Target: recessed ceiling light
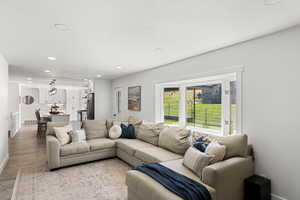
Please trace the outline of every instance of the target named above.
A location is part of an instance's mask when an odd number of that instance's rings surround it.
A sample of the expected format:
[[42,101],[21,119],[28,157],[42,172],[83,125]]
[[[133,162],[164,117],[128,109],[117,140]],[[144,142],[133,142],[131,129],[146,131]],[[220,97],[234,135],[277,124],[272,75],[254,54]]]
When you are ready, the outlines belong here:
[[52,71],[48,70],[43,71],[46,73],[50,73]]
[[67,31],[71,30],[70,27],[65,24],[54,24],[54,26],[57,30],[62,31]]
[[122,67],[120,66],[115,67],[118,69],[122,69]]
[[85,81],[88,81],[88,79],[86,78],[82,79]]
[[28,81],[32,81],[32,78],[30,77],[27,78]]
[[98,78],[102,77],[102,75],[98,74],[97,77]]
[[49,58],[47,59],[53,61],[57,59],[54,57],[47,57]]
[[271,5],[269,6],[274,5],[276,5],[274,4],[280,3],[281,0],[264,0],[264,4],[267,5]]

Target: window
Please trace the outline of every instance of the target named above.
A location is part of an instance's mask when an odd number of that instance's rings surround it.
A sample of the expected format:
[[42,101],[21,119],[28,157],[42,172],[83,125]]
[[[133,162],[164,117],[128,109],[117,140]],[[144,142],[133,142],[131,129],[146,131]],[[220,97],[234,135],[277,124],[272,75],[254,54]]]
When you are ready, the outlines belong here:
[[187,126],[189,126],[210,129],[221,130],[222,122],[221,124],[222,116],[222,103],[221,105],[222,94],[221,90],[222,88],[222,84],[212,84],[210,85],[199,85],[186,88],[186,116]]
[[164,107],[163,112],[164,110],[164,122],[167,124],[178,124],[179,120],[179,108],[180,104],[179,103],[180,97],[179,88],[164,88],[163,99],[163,103]]
[[156,87],[157,92],[156,105],[156,122],[163,122],[167,124],[171,124],[198,130],[209,133],[224,135],[228,135],[239,132],[241,127],[240,122],[241,121],[238,117],[240,113],[240,99],[238,99],[240,92],[237,88],[240,88],[240,83],[236,80],[240,80],[240,73],[232,73],[228,74],[183,81],[162,84],[158,84]]

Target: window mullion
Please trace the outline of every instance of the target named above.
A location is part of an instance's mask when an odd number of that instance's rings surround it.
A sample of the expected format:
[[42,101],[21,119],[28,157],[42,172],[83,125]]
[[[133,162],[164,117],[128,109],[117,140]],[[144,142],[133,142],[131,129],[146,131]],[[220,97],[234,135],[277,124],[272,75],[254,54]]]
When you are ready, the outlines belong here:
[[226,136],[230,134],[230,81],[226,80],[225,80],[223,81],[222,82],[222,134]]
[[179,123],[180,127],[186,127],[186,87],[184,86],[180,86],[180,101],[179,118]]

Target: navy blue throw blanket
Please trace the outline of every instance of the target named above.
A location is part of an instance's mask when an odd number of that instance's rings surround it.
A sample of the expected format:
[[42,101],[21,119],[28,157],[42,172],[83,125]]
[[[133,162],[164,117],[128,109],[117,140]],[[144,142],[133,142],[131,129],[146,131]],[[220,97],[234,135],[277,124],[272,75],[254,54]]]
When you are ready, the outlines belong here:
[[185,200],[211,200],[211,197],[209,191],[200,183],[193,180],[174,171],[158,163],[147,163],[149,164],[144,164],[133,169],[144,173],[151,177],[161,184],[166,188],[172,192],[179,196]]

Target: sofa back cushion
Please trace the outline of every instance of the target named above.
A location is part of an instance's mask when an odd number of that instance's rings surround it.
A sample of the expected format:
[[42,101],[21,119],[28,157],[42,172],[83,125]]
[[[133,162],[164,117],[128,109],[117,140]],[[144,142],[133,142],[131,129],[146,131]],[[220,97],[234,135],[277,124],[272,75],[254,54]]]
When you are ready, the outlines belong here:
[[131,124],[135,126],[136,128],[136,126],[140,126],[143,122],[143,121],[136,118],[132,116],[129,116],[128,119],[128,124]]
[[108,134],[107,128],[106,125],[106,120],[85,120],[87,121],[83,121],[83,128],[84,128],[86,133],[86,137],[89,141],[91,139],[102,138],[106,138]]
[[150,123],[152,124],[142,124],[137,127],[136,128],[136,137],[141,140],[154,145],[158,146],[159,136],[160,133],[164,127],[163,123],[154,124]]
[[191,133],[190,130],[177,127],[167,127],[163,129],[159,135],[159,146],[163,148],[167,149],[175,153],[183,155],[190,145],[189,137]]
[[248,148],[248,140],[247,135],[231,135],[233,136],[220,137],[218,140],[219,143],[226,146],[226,150],[225,159],[226,159],[237,156],[244,157],[246,156]]
[[248,147],[248,142],[247,135],[240,134],[236,135],[226,136],[221,136],[209,135],[198,132],[193,132],[192,136],[192,140],[194,141],[200,138],[205,138],[205,140],[210,142],[213,141],[217,141],[221,144],[226,146],[226,153],[224,159],[226,159],[237,156],[244,157],[247,155]]

